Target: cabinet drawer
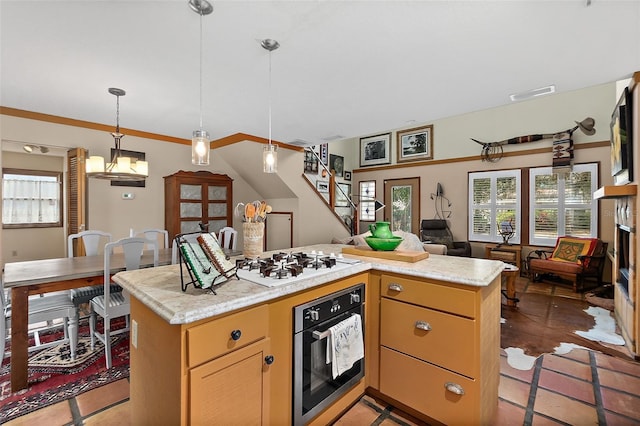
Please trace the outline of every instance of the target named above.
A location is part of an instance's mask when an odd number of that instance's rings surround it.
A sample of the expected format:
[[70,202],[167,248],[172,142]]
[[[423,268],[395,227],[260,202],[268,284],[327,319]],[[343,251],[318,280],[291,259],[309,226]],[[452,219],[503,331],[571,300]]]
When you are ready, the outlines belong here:
[[[266,336],[268,327],[268,306],[264,305],[252,309],[227,316],[192,328],[187,330],[187,354],[189,366],[194,366],[256,341]],[[241,333],[236,333],[237,341],[232,336],[237,330]]]
[[429,282],[403,278],[386,275],[382,275],[381,280],[381,296],[411,303],[473,318],[477,317],[476,316],[475,292],[471,290],[467,290]]
[[501,251],[492,250],[490,254],[490,258],[493,260],[499,260],[509,262],[515,262],[516,260],[516,254],[515,252],[511,252]]
[[[382,347],[380,353],[380,391],[384,394],[405,404],[445,424],[456,425],[470,425],[479,423],[479,387],[476,381],[459,375],[384,347]],[[447,389],[447,385],[463,390],[464,394],[459,395]]]
[[470,377],[477,377],[475,360],[477,356],[474,336],[475,320],[452,315],[433,310],[383,298],[381,302],[381,325],[380,340],[381,344],[412,356],[457,372]]

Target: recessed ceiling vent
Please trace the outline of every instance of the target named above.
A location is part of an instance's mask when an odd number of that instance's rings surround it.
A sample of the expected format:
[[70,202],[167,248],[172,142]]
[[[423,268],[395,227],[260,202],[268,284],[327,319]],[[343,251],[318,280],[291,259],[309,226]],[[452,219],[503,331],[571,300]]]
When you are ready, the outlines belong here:
[[514,102],[521,101],[529,99],[536,97],[547,95],[555,93],[556,89],[554,84],[547,86],[522,92],[510,95],[510,99]]
[[288,142],[289,145],[303,147],[310,147],[315,145],[314,143],[300,139],[295,139],[293,140]]

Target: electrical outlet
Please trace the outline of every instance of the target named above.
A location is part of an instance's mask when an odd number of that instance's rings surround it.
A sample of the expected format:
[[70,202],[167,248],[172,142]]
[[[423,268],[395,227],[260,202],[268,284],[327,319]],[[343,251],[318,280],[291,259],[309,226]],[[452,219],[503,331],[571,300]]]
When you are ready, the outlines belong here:
[[134,348],[137,348],[138,342],[138,325],[137,321],[133,320],[131,324],[131,342]]

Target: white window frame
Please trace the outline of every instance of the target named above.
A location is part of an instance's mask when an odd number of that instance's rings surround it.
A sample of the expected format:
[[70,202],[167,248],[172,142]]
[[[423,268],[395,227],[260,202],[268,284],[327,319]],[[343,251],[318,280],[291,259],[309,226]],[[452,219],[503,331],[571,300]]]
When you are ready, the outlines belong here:
[[[591,197],[590,203],[576,203],[567,205],[564,198],[565,190],[565,174],[559,174],[558,179],[558,206],[557,227],[558,235],[551,238],[535,237],[535,209],[544,206],[536,203],[535,194],[535,177],[539,175],[547,175],[553,173],[552,167],[539,167],[529,169],[529,243],[534,246],[555,246],[558,236],[565,236],[565,213],[568,208],[590,208],[591,212],[590,225],[591,238],[596,238],[598,233],[598,202]],[[598,163],[589,163],[587,164],[578,164],[573,166],[572,171],[578,173],[591,172],[591,194],[597,190],[598,186]]]
[[[63,204],[62,173],[49,171],[3,168],[3,189],[2,193],[3,197],[3,229],[22,228],[30,228],[61,227],[63,219]],[[6,180],[11,175],[21,176],[24,180],[39,181],[43,179],[52,185],[44,192],[24,193],[24,189],[22,190],[18,189],[18,195],[14,193],[15,189],[7,190],[12,183]],[[11,215],[11,209],[6,206],[14,201],[28,201],[34,204],[33,209],[34,213],[30,215],[31,221],[11,221],[8,216]],[[55,204],[55,208],[46,210],[56,213],[57,220],[53,221],[46,221],[41,217],[40,204],[42,203]],[[52,193],[51,188],[55,188]],[[23,180],[18,178],[16,181]]]
[[[503,239],[498,232],[496,224],[497,211],[506,208],[513,209],[515,212],[516,225],[515,223],[515,234],[510,241],[511,244],[520,244],[521,238],[521,169],[514,169],[512,170],[507,170],[480,172],[473,172],[468,174],[468,203],[469,207],[468,220],[468,238],[470,241],[491,242],[502,243]],[[515,177],[516,181],[516,202],[511,204],[499,204],[497,198],[497,179],[505,177]],[[475,208],[484,208],[490,210],[490,223],[491,231],[489,235],[474,233],[473,221],[474,217],[473,212]],[[490,178],[490,199],[488,203],[482,204],[474,204],[473,183],[474,179],[485,179]]]

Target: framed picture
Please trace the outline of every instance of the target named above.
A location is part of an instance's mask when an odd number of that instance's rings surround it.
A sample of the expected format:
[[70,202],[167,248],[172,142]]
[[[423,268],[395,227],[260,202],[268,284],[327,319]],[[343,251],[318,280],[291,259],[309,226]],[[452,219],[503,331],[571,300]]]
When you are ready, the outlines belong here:
[[351,181],[351,171],[344,171],[344,179],[348,181]]
[[397,162],[403,162],[425,160],[433,159],[433,125],[424,126],[400,131],[397,132]]
[[327,193],[329,192],[329,188],[328,187],[329,183],[326,181],[317,180],[316,183],[316,188],[318,192],[323,193]]
[[[146,182],[145,180],[139,181],[119,181],[115,180],[110,182],[110,186],[133,187],[145,187]],[[121,156],[129,157],[133,160],[138,160],[145,161],[145,153],[141,152],[125,150],[120,150]],[[115,154],[115,148],[111,148],[111,158],[113,158]]]
[[337,183],[337,186],[342,190],[336,190],[336,194],[335,207],[349,207],[349,202],[347,197],[350,197],[351,191],[351,184],[341,183]]
[[304,167],[304,172],[306,173],[317,174],[318,170],[318,161],[314,153],[307,150],[305,150]]
[[360,165],[361,167],[385,164],[390,164],[390,149],[391,133],[377,135],[360,139]]
[[326,143],[320,145],[320,158],[322,162],[324,165],[328,165],[328,143]]
[[331,171],[335,171],[335,176],[338,177],[343,177],[344,167],[344,157],[337,155],[332,154],[328,157],[330,157],[329,164],[329,170]]

